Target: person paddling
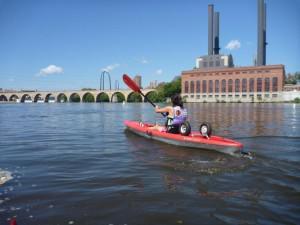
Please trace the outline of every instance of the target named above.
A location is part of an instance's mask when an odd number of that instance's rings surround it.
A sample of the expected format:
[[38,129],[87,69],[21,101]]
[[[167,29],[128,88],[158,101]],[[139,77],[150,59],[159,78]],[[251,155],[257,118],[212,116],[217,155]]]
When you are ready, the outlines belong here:
[[170,98],[173,106],[167,106],[163,108],[159,108],[157,105],[155,108],[155,112],[158,113],[163,113],[167,114],[167,119],[165,125],[166,126],[156,125],[154,126],[150,129],[155,129],[160,131],[164,131],[170,133],[179,133],[179,131],[180,125],[184,123],[187,119],[187,110],[184,108],[182,99],[180,95],[176,94]]

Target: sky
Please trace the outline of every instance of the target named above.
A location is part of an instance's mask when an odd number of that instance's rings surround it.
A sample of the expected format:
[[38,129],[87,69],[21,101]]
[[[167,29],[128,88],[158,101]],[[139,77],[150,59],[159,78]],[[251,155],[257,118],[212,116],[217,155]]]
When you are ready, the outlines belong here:
[[[221,54],[233,54],[235,66],[246,66],[253,65],[253,60],[256,55],[257,43],[257,0],[249,0],[144,0],[0,0],[0,88],[11,89],[68,90],[75,90],[83,88],[99,88],[99,81],[100,75],[103,70],[109,71],[114,88],[115,80],[119,81],[121,89],[126,87],[121,78],[124,73],[134,76],[138,74],[142,75],[142,83],[145,88],[150,81],[169,82],[176,76],[180,75],[182,71],[192,69],[195,65],[195,58],[207,54],[207,4],[214,4],[215,11],[220,11],[220,38]],[[300,70],[300,0],[266,0],[267,6],[267,64],[284,64],[287,73],[292,73]],[[107,78],[105,87],[109,87]]]

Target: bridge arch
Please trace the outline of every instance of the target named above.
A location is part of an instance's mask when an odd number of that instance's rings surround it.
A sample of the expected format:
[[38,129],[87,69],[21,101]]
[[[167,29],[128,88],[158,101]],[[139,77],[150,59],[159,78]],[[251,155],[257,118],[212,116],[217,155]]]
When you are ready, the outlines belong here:
[[21,98],[21,102],[24,103],[24,102],[27,103],[28,101],[28,103],[32,102],[32,99],[30,95],[28,94],[23,94]]
[[142,97],[139,93],[133,92],[132,92],[128,94],[127,98],[127,102],[143,102],[143,98]]
[[144,102],[147,102],[147,98],[149,99],[149,100],[153,102],[157,102],[158,100],[158,92],[155,90],[152,91],[150,91],[145,94],[145,96],[148,97],[146,98],[144,98]]
[[59,103],[63,103],[67,102],[67,98],[66,94],[62,93],[59,93],[57,96],[57,102]]
[[39,93],[34,96],[34,101],[35,103],[39,101],[39,100],[43,100],[44,102],[44,99],[43,99],[41,94]]
[[9,97],[9,101],[16,102],[20,101],[19,100],[19,97],[16,95],[14,94]]
[[50,103],[55,102],[56,102],[56,99],[54,94],[50,93],[48,93],[45,98],[45,102],[49,103],[52,102]]
[[95,102],[95,98],[94,95],[89,92],[87,92],[83,94],[82,98],[82,102],[86,102],[84,103],[91,102]]
[[81,101],[81,99],[79,94],[75,92],[76,93],[72,93],[69,98],[69,102],[76,103],[82,102]]
[[110,102],[110,99],[108,94],[104,92],[102,92],[98,94],[96,98],[96,102]]
[[4,95],[0,95],[0,101],[8,101],[7,97]]
[[122,92],[118,91],[116,92],[114,92],[111,97],[111,102],[122,102],[126,100],[125,96]]

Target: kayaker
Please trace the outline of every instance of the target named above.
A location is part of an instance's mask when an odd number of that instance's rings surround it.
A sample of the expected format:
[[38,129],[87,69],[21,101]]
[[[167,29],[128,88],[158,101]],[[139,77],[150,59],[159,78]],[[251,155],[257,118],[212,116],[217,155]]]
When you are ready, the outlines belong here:
[[160,107],[156,106],[155,111],[157,113],[166,113],[167,115],[167,119],[165,125],[166,126],[156,125],[154,126],[150,129],[155,129],[160,131],[164,131],[170,133],[179,133],[179,129],[180,125],[184,123],[186,121],[187,117],[187,110],[184,108],[182,99],[180,95],[178,94],[175,95],[171,97],[171,101],[173,106],[167,106],[163,108],[158,108]]

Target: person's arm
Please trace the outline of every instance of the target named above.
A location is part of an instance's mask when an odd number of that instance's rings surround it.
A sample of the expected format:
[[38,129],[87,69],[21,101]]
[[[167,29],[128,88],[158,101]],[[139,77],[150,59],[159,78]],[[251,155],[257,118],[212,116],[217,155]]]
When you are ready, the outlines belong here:
[[172,107],[168,106],[163,108],[158,108],[160,107],[156,106],[155,111],[157,113],[167,113],[171,114],[169,113],[173,114],[171,113]]

